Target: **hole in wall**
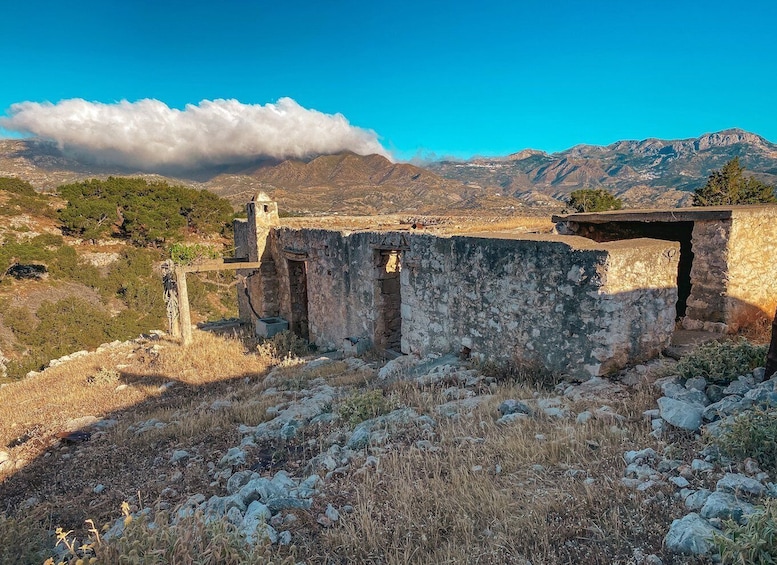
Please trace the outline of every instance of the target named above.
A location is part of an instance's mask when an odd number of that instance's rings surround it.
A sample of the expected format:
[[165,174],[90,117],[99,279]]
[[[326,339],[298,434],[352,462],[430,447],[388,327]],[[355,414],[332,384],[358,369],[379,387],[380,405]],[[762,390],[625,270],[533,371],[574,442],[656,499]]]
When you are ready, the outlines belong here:
[[375,250],[375,294],[376,316],[374,341],[376,348],[401,352],[402,321],[401,316],[401,290],[400,277],[402,265],[402,252],[398,250]]
[[306,262],[302,261],[287,260],[289,277],[289,287],[291,312],[289,324],[289,329],[297,335],[305,340],[309,340],[308,300]]

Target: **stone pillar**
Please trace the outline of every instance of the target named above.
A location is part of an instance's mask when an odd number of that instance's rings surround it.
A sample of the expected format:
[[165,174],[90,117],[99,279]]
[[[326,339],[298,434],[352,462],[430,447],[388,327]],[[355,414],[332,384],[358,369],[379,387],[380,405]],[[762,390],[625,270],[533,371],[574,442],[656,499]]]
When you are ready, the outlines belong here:
[[277,226],[279,220],[277,203],[272,201],[264,193],[259,193],[246,205],[247,217],[245,226],[235,231],[236,253],[238,249],[249,261],[262,263],[259,269],[238,271],[239,278],[238,289],[238,302],[241,322],[255,324],[257,318],[277,315],[277,275],[274,262],[268,246],[273,227]]

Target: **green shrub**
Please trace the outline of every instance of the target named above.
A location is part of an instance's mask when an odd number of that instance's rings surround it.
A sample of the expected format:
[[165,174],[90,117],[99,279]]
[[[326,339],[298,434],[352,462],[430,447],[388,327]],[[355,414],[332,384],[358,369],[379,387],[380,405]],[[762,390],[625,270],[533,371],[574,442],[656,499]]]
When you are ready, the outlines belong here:
[[622,201],[604,189],[581,189],[572,192],[568,201],[568,205],[577,212],[581,213],[586,212],[595,212],[613,210],[618,210],[622,208]]
[[772,565],[777,563],[777,500],[769,499],[752,514],[748,516],[747,523],[742,525],[738,524],[732,520],[724,521],[724,529],[722,534],[714,534],[713,543],[719,553],[724,564],[761,565]]
[[310,346],[308,342],[290,331],[286,330],[277,334],[270,338],[262,340],[257,347],[259,354],[278,360],[288,357],[300,357],[310,353]]
[[385,397],[381,388],[356,394],[346,399],[340,407],[339,412],[341,418],[352,425],[356,425],[369,419],[386,414],[392,411],[394,407],[393,403],[390,398]]
[[45,558],[46,552],[45,548],[51,544],[47,534],[46,529],[29,517],[10,517],[0,513],[0,563],[26,563],[42,563]]
[[777,472],[777,410],[754,409],[743,413],[736,417],[730,425],[725,425],[723,433],[713,441],[724,454],[739,460],[743,460],[749,457],[755,459],[763,469],[773,472]]
[[217,250],[210,246],[199,244],[193,244],[175,243],[170,248],[170,257],[176,265],[191,265],[203,259],[216,259],[220,256]]
[[38,217],[55,218],[58,213],[48,204],[51,202],[50,197],[37,193],[29,183],[16,178],[0,177],[0,191],[4,191],[8,193],[9,197],[6,203],[0,207],[0,215],[5,216],[17,216],[22,214],[26,214]]
[[702,377],[713,383],[724,385],[736,380],[738,376],[748,374],[754,369],[764,365],[767,351],[767,345],[755,345],[744,339],[734,341],[716,342],[709,342],[700,346],[691,354],[681,359],[675,369],[676,374],[683,378]]
[[30,183],[14,177],[0,177],[0,190],[15,194],[26,196],[36,196],[38,195]]

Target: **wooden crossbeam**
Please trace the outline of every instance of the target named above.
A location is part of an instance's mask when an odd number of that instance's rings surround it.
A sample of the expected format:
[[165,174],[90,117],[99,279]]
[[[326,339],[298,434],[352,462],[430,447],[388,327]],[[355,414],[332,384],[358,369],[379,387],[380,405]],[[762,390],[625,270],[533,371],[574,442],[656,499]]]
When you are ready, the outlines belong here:
[[222,259],[207,261],[195,265],[181,266],[175,267],[175,277],[178,296],[178,307],[180,335],[183,345],[187,346],[191,344],[193,339],[191,325],[191,318],[186,277],[186,273],[225,270],[258,269],[261,267],[261,263],[248,261],[244,258],[232,259]]

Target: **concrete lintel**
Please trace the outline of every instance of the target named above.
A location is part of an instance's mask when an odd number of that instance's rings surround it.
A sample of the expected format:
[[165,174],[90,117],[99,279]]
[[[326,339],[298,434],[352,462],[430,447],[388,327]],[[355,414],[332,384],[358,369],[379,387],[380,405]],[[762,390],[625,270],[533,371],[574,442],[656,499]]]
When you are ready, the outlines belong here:
[[184,266],[180,268],[185,272],[199,272],[223,270],[257,269],[261,267],[261,262],[253,262],[244,260],[236,261],[228,259],[219,259],[217,260],[207,261],[193,265]]
[[633,209],[586,213],[576,213],[552,216],[552,221],[557,222],[599,223],[620,222],[676,222],[710,220],[725,220],[736,216],[765,215],[775,215],[777,211],[777,206],[771,205],[744,205],[740,206],[721,206],[651,209]]

